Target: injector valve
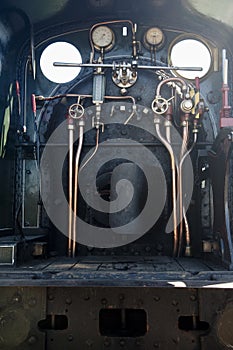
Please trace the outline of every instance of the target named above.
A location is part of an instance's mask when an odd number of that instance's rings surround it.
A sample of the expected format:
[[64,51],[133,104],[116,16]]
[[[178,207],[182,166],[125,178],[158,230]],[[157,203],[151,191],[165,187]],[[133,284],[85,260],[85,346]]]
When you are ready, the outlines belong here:
[[181,110],[185,113],[189,113],[191,112],[193,107],[193,103],[191,99],[186,99],[182,101],[180,105]]

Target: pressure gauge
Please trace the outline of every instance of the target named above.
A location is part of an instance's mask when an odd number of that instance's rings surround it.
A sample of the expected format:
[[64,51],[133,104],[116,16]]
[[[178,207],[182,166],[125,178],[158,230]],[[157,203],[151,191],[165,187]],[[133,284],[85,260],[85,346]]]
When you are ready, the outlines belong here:
[[148,29],[145,34],[144,37],[144,44],[147,49],[155,48],[159,48],[163,45],[164,41],[164,35],[161,29],[157,27],[153,27],[149,29]]
[[91,38],[95,48],[98,50],[105,49],[105,51],[112,49],[115,39],[113,31],[108,27],[106,26],[98,26],[92,30]]

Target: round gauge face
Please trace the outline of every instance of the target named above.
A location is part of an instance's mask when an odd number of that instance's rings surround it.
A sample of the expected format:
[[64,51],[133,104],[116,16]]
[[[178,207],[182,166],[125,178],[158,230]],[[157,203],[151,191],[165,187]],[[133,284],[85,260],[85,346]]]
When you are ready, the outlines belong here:
[[114,34],[112,30],[109,27],[105,26],[99,26],[95,28],[94,28],[92,32],[92,40],[95,47],[100,50],[101,49],[103,48],[109,50],[111,49],[114,43]]
[[149,29],[148,29],[145,35],[145,42],[147,45],[154,46],[159,46],[163,43],[164,39],[164,35],[161,29],[157,27],[153,27]]

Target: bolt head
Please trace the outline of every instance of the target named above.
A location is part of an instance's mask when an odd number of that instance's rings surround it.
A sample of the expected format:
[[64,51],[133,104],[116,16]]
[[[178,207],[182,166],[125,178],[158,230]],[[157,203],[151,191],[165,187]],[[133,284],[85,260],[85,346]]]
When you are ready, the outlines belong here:
[[30,336],[28,340],[28,344],[33,345],[37,342],[37,338],[34,336]]

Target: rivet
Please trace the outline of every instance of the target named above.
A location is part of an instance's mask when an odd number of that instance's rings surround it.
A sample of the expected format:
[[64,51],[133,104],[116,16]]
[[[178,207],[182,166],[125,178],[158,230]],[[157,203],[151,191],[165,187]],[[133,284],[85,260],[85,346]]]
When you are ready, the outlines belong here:
[[125,346],[125,342],[122,338],[122,340],[120,340],[120,346],[123,347]]
[[73,337],[72,334],[69,334],[67,337],[68,341],[72,342],[73,341]]
[[31,298],[28,303],[30,307],[31,306],[32,307],[36,305],[36,299],[35,298]]
[[72,299],[69,297],[65,299],[67,300],[65,301],[67,305],[71,305],[72,303]]
[[86,343],[88,347],[92,347],[93,345],[93,341],[90,339],[89,338],[86,342]]
[[109,340],[105,340],[104,342],[104,346],[107,347],[109,347],[111,344]]
[[172,341],[175,343],[173,344],[178,344],[180,342],[180,338],[178,336],[177,338],[173,338]]
[[31,336],[28,340],[28,343],[31,345],[35,344],[37,342],[37,338],[35,336]]
[[19,303],[21,300],[22,299],[20,295],[18,294],[16,295],[14,295],[12,299],[13,302],[15,303]]
[[143,300],[141,299],[138,300],[138,305],[143,305]]
[[119,298],[122,302],[125,298],[126,297],[122,294],[121,295],[120,293]]

